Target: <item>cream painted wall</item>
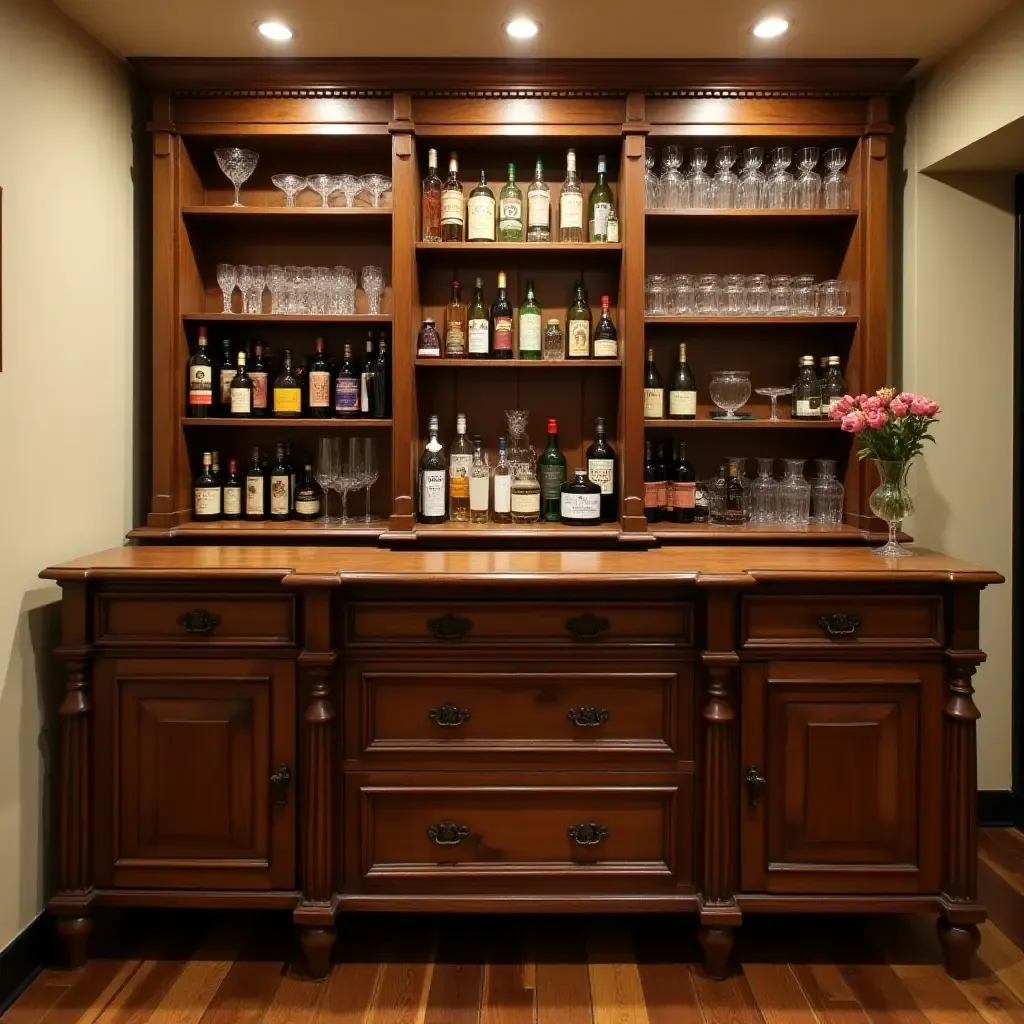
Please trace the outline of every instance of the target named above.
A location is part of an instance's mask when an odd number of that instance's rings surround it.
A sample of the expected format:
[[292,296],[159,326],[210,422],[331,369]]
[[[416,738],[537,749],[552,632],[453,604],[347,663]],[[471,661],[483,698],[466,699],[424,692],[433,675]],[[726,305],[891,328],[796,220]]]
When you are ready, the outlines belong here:
[[0,949],[41,910],[52,882],[42,860],[55,850],[42,834],[52,815],[44,805],[46,764],[58,737],[43,722],[51,718],[62,681],[48,654],[56,638],[58,588],[36,578],[48,563],[120,543],[131,522],[133,269],[130,90],[126,70],[45,0],[0,0],[0,185],[2,189],[2,371],[0,377],[0,478],[3,482],[0,527]]

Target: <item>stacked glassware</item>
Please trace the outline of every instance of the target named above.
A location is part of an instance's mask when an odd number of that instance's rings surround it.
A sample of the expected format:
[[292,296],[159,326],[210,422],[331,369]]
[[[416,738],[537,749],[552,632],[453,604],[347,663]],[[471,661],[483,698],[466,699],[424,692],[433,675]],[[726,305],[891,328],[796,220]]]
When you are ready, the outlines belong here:
[[[231,265],[217,264],[217,281],[222,293],[224,314],[233,312],[232,297],[236,287],[242,292],[241,313],[258,315],[264,312],[263,292],[270,289],[270,313],[275,314],[318,315],[356,315],[357,278],[355,272],[344,266],[329,267]],[[367,265],[360,271],[359,284],[366,297],[368,315],[380,314],[386,279],[384,269]]]
[[756,317],[767,316],[834,317],[847,315],[850,309],[850,288],[848,282],[835,279],[816,282],[813,275],[718,274],[648,274],[645,283],[645,316],[693,316]]

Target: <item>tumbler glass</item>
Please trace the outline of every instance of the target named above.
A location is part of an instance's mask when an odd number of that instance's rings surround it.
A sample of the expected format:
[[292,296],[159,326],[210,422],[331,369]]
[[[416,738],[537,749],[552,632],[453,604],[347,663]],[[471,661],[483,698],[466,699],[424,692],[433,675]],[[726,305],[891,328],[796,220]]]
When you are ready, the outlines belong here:
[[693,315],[695,310],[695,284],[693,276],[689,274],[676,274],[671,276],[671,307],[673,315],[686,316]]
[[721,296],[721,288],[718,276],[714,274],[709,274],[698,277],[695,294],[695,311],[698,316],[716,316],[720,314]]
[[747,315],[747,277],[742,274],[727,274],[722,279],[721,300],[720,311],[723,316],[737,317]]
[[646,279],[645,286],[645,313],[649,316],[662,316],[668,314],[667,276],[663,274],[649,274]]
[[768,316],[771,309],[770,300],[771,296],[770,285],[771,280],[768,274],[752,274],[747,277],[746,306],[747,314],[753,316]]
[[817,316],[817,298],[814,275],[804,274],[793,277],[791,292],[791,300],[792,316]]
[[788,275],[773,275],[770,280],[770,316],[790,316],[792,310],[791,303],[792,277]]

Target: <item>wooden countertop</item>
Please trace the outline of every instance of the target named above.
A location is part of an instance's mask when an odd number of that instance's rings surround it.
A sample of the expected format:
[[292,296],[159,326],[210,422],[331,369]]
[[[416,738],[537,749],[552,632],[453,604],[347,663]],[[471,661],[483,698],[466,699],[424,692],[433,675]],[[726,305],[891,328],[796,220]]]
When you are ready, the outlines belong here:
[[631,551],[395,551],[368,548],[205,546],[186,547],[122,546],[47,568],[40,577],[60,581],[151,579],[278,579],[291,586],[338,586],[354,583],[463,583],[503,585],[516,579],[553,584],[601,582],[694,583],[707,586],[752,584],[758,581],[856,581],[949,582],[986,585],[1004,582],[996,572],[925,549],[917,549],[914,558],[884,560],[862,547],[734,546],[730,545]]

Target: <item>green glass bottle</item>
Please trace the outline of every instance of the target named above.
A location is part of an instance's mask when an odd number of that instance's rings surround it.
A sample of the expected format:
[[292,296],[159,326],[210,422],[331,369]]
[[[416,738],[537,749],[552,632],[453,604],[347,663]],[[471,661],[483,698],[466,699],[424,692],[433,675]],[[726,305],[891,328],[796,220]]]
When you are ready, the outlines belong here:
[[495,200],[494,195],[487,183],[486,172],[481,170],[479,184],[471,191],[467,205],[467,242],[495,242]]
[[550,188],[544,179],[543,162],[538,158],[535,167],[535,175],[527,194],[527,240],[531,242],[547,242],[551,240],[551,231],[550,227],[551,217]]
[[508,180],[499,193],[498,202],[498,240],[504,242],[523,242],[523,196],[515,181],[515,163],[508,163]]
[[608,242],[607,231],[608,220],[612,209],[612,193],[607,183],[606,168],[606,158],[603,154],[598,159],[598,172],[597,181],[591,193],[589,200],[589,233],[591,242]]
[[567,359],[582,359],[591,357],[591,334],[592,318],[590,308],[586,301],[583,281],[576,281],[574,299],[567,312],[565,336],[566,334]]
[[540,479],[541,495],[541,512],[543,521],[559,522],[561,515],[561,490],[566,478],[566,459],[559,449],[557,420],[549,417],[547,426],[548,436],[547,448],[538,460],[538,475]]
[[519,311],[519,358],[525,360],[540,360],[542,356],[542,310],[536,302],[533,281],[527,279],[526,286],[526,294]]

